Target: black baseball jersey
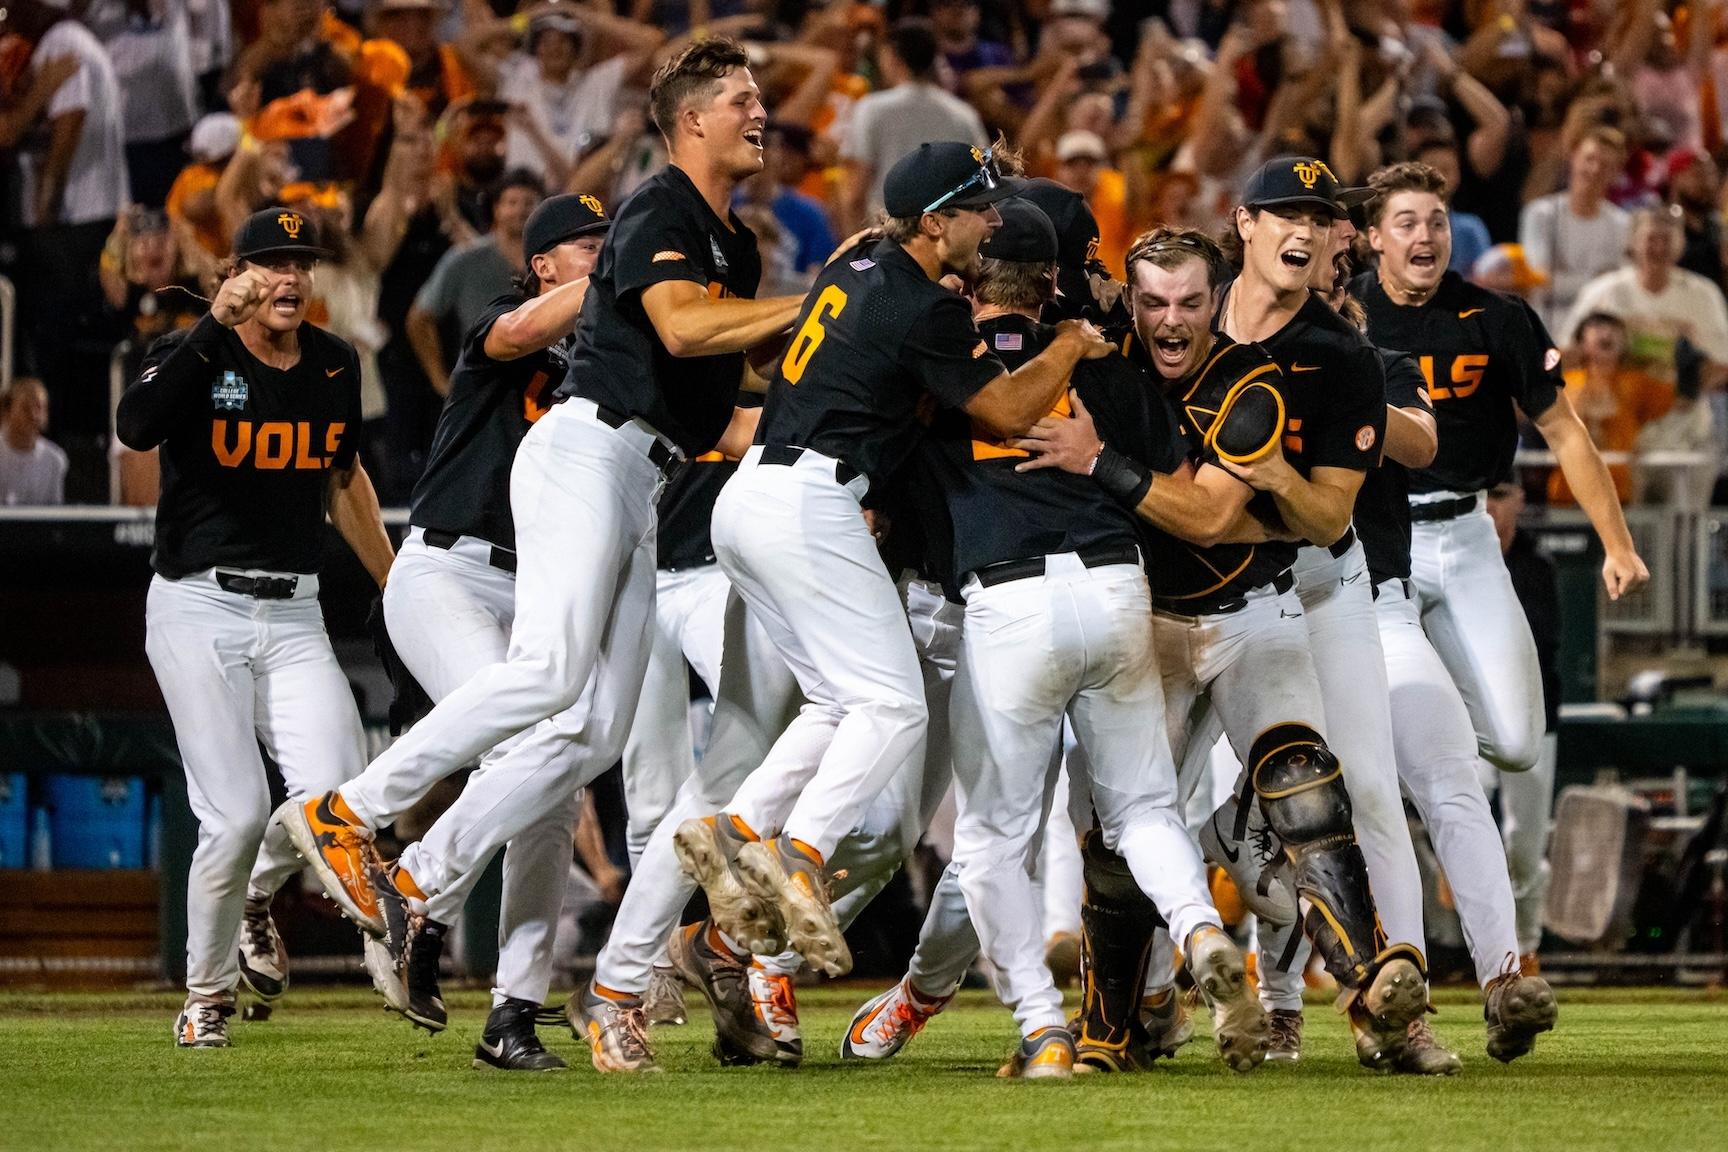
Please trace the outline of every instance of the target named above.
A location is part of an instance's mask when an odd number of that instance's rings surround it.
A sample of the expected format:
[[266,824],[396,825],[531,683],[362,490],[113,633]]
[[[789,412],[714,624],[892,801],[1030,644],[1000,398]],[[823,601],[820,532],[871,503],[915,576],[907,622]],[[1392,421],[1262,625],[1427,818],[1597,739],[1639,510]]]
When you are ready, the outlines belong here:
[[[737,469],[737,461],[716,452],[708,452],[689,461],[670,481],[657,502],[657,567],[666,570],[679,570],[712,564],[716,560],[711,541],[711,525],[713,509],[720,491]],[[735,401],[738,407],[760,407],[761,396],[741,392]]]
[[568,376],[558,394],[584,398],[622,415],[642,418],[693,458],[710,450],[727,427],[743,373],[744,353],[678,358],[668,352],[642,306],[642,292],[656,284],[680,279],[702,285],[711,297],[753,297],[762,271],[756,237],[733,212],[724,221],[717,217],[679,167],[669,165],[643,183],[620,207],[598,260],[574,334]]
[[1428,468],[1411,472],[1410,488],[1413,493],[1440,491],[1473,492],[1510,479],[1518,439],[1514,402],[1533,420],[1548,410],[1565,384],[1559,374],[1560,356],[1540,322],[1524,303],[1468,282],[1454,272],[1446,272],[1434,296],[1424,306],[1398,306],[1387,295],[1372,270],[1353,280],[1350,290],[1365,304],[1372,341],[1381,346],[1407,352],[1416,358],[1429,387],[1439,434],[1438,456]]
[[509,361],[496,360],[486,354],[484,344],[495,323],[526,301],[515,292],[496,299],[465,336],[424,471],[413,489],[410,520],[413,525],[483,539],[505,548],[515,548],[509,484],[514,455],[529,427],[552,403],[551,391],[565,378],[569,338],[541,351]]
[[957,409],[1006,370],[978,332],[965,299],[932,280],[900,244],[881,240],[829,265],[818,278],[806,300],[787,352],[776,367],[757,438],[759,445],[805,447],[840,460],[873,480],[888,478],[913,451],[933,405]]
[[[923,447],[932,476],[945,498],[953,533],[953,571],[963,580],[966,573],[992,564],[1120,543],[1129,547],[1137,543],[1137,518],[1089,478],[1050,468],[1017,474],[1014,467],[1031,454],[1008,446],[960,411],[941,413]],[[1180,466],[1185,447],[1168,404],[1152,392],[1146,377],[1122,356],[1114,355],[1077,364],[1070,384],[1094,419],[1102,438],[1155,470],[1168,472]],[[1003,364],[1015,369],[1041,352],[1055,336],[1055,329],[1018,315],[989,318],[978,327]],[[1064,391],[1051,415],[1070,416],[1070,399]]]
[[320,570],[328,471],[353,466],[361,433],[360,366],[353,346],[310,323],[299,327],[300,359],[286,371],[263,364],[247,350],[238,334],[206,315],[192,328],[160,337],[147,352],[138,378],[121,397],[116,419],[120,440],[140,452],[160,445],[161,495],[157,511],[153,567],[164,576],[177,579],[213,567],[310,574]]
[[[1354,526],[1364,549],[1371,580],[1375,585],[1386,579],[1409,578],[1411,537],[1408,498],[1409,470],[1388,457],[1383,459],[1380,466],[1367,474],[1354,506]],[[1380,349],[1385,368],[1387,405],[1399,408],[1419,408],[1432,413],[1425,379],[1415,359],[1407,354]]]
[[[1261,346],[1236,344],[1220,332],[1209,356],[1193,374],[1170,385],[1166,393],[1176,412],[1187,458],[1197,470],[1207,464],[1222,467],[1217,442],[1221,435],[1227,440],[1265,441],[1268,436],[1281,436],[1284,455],[1305,476],[1313,466],[1315,453],[1322,451],[1322,440],[1311,436],[1307,406],[1312,394],[1297,390]],[[1298,546],[1286,543],[1196,545],[1141,522],[1154,594],[1160,606],[1187,614],[1201,614],[1268,583],[1292,566]],[[1235,401],[1248,388],[1266,388],[1276,393],[1284,413],[1281,430],[1274,421],[1261,426],[1260,416],[1235,407]],[[1146,353],[1136,338],[1130,337],[1125,347],[1131,358],[1143,362]],[[1250,419],[1257,425],[1251,430],[1240,426]]]

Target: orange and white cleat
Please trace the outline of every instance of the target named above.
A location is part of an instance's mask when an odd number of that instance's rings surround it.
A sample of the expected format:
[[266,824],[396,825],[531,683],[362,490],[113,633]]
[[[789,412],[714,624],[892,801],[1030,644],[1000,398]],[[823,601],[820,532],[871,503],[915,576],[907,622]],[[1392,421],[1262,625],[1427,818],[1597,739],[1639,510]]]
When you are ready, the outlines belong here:
[[952,995],[931,999],[918,992],[906,977],[898,984],[864,1004],[854,1016],[841,1044],[841,1056],[845,1059],[883,1060],[894,1056],[922,1030],[928,1022],[951,1001]]
[[278,808],[272,818],[281,825],[331,900],[359,927],[380,940],[388,934],[385,919],[376,901],[370,877],[373,831],[362,823],[336,791],[303,800],[290,800]]

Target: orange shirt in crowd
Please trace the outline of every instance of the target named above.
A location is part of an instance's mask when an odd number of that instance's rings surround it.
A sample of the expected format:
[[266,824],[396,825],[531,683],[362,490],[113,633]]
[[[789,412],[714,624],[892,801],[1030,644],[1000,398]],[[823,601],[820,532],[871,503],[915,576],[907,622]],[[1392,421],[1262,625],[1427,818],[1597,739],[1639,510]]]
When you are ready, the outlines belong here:
[[207,193],[213,194],[220,178],[222,166],[204,163],[190,163],[179,173],[166,198],[165,210],[170,219],[190,226],[200,246],[213,256],[219,258],[227,254],[230,241],[224,231],[219,213],[211,211],[198,220],[187,216],[187,203],[194,197]]
[[[1564,372],[1567,396],[1600,451],[1632,451],[1643,425],[1668,413],[1676,400],[1674,387],[1640,371],[1624,368],[1616,376],[1610,388],[1588,388],[1584,369],[1579,368]],[[1549,476],[1548,496],[1550,505],[1576,505],[1576,499],[1559,468],[1555,468]],[[1629,503],[1632,497],[1632,468],[1626,464],[1612,464],[1610,469],[1621,503]]]

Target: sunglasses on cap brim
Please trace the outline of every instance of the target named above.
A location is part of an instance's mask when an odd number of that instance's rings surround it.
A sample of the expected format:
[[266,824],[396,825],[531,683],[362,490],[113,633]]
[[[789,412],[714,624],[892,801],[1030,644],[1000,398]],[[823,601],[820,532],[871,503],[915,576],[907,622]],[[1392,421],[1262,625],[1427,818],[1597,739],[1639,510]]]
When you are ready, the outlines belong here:
[[980,168],[960,184],[922,209],[922,213],[935,212],[956,199],[974,191],[993,191],[1000,186],[1000,174],[993,162],[993,146],[984,151]]

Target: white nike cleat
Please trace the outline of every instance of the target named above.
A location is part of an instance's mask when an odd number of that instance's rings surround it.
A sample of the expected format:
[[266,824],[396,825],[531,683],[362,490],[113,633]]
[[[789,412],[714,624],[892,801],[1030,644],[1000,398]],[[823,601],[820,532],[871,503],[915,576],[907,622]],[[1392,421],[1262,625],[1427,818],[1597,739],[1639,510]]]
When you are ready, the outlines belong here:
[[1251,804],[1241,840],[1235,838],[1240,812],[1238,799],[1233,796],[1217,809],[1200,829],[1199,842],[1206,859],[1222,868],[1230,877],[1248,908],[1258,917],[1275,926],[1284,927],[1298,922],[1299,911],[1293,885],[1289,882],[1290,870],[1281,842],[1265,821],[1257,804]]
[[952,999],[952,994],[935,1000],[928,999],[912,988],[909,979],[904,979],[890,989],[865,1003],[855,1014],[841,1043],[841,1057],[848,1059],[882,1060],[892,1057],[916,1036]]

